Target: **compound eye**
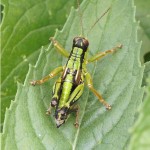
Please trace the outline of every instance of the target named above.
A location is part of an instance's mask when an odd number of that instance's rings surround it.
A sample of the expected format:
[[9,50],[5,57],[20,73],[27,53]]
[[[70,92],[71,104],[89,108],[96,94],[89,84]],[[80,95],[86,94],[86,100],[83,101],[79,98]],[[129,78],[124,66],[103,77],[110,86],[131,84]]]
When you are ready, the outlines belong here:
[[75,42],[80,38],[76,37],[73,39],[73,43],[77,43]]
[[89,43],[89,41],[85,39],[84,38],[83,42],[86,47],[88,47]]
[[51,102],[51,106],[54,107],[57,105],[57,100],[55,99],[54,98]]
[[73,40],[73,42],[74,44],[76,40],[76,36]]

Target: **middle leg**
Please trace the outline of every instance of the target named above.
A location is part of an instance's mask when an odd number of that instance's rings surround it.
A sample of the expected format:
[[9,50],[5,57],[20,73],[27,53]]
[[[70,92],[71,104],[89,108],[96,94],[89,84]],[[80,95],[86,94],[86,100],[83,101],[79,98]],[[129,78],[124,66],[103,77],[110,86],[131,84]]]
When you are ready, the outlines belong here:
[[32,84],[33,86],[42,84],[48,80],[54,77],[59,73],[63,71],[63,66],[56,68],[47,76],[46,76],[40,80],[32,81],[30,82],[31,86]]
[[106,108],[106,109],[110,110],[111,109],[111,105],[110,105],[103,99],[101,95],[93,86],[93,82],[90,74],[88,72],[85,74],[86,82],[87,80],[87,85],[91,91],[96,95],[94,96],[97,96],[99,100]]

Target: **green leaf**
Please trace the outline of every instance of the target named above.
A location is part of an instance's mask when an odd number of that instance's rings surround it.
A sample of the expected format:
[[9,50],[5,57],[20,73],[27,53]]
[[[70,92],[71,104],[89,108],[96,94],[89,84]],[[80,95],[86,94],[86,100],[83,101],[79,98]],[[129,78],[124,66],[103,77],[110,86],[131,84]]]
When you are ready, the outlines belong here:
[[[132,0],[125,1],[116,0],[94,1],[85,0],[81,7],[84,32],[86,37],[90,28],[97,19],[111,6],[111,10],[95,26],[92,31],[87,35],[90,42],[90,55],[93,55],[111,48],[119,44],[123,44],[123,48],[112,55],[107,56],[98,62],[88,65],[88,70],[93,76],[94,87],[103,95],[104,99],[112,105],[112,110],[107,112],[92,93],[86,86],[82,96],[79,101],[80,109],[80,125],[78,129],[74,128],[73,124],[75,120],[75,116],[71,115],[65,124],[58,129],[56,127],[53,115],[49,117],[45,115],[45,110],[48,108],[51,98],[52,87],[56,78],[40,86],[33,87],[28,83],[34,79],[39,79],[48,74],[52,70],[57,67],[65,64],[66,59],[59,55],[52,45],[43,47],[35,67],[30,66],[24,85],[18,84],[18,90],[14,102],[12,102],[10,109],[7,110],[2,137],[2,149],[59,149],[73,149],[92,150],[90,149],[107,150],[105,149],[119,150],[126,149],[130,136],[128,130],[134,123],[137,107],[141,104],[141,100],[143,95],[143,88],[141,88],[142,77],[144,68],[140,66],[139,58],[140,48],[140,43],[136,43],[137,33],[137,24],[134,18],[134,8],[132,4]],[[80,35],[80,13],[73,9],[66,24],[61,32],[57,31],[55,38],[70,52],[72,45],[72,39],[76,36]]]
[[150,137],[149,139],[150,131],[150,117],[149,113],[150,107],[150,77],[148,81],[149,82],[147,87],[146,88],[146,97],[142,106],[140,109],[139,113],[140,115],[137,122],[136,123],[133,129],[132,133],[132,137],[131,140],[132,138],[130,145],[130,149],[133,150],[149,150],[150,146]]
[[57,28],[61,29],[63,25],[66,20],[67,16],[70,11],[70,7],[74,4],[76,4],[76,0],[71,1],[65,0],[64,1],[60,0],[55,0],[55,2],[52,0],[47,1],[39,0],[33,1],[35,0],[12,0],[14,1],[3,0],[4,10],[4,15],[2,24],[1,28],[2,32],[2,41],[1,39],[2,45],[2,76],[1,74],[2,80],[2,116],[1,123],[3,122],[5,113],[6,107],[9,107],[11,100],[14,100],[16,92],[17,86],[17,81],[22,82],[24,81],[28,68],[29,63],[34,64],[37,60],[37,58],[40,52],[41,46],[49,43],[49,37],[54,35],[55,29]]
[[143,41],[142,42],[141,53],[141,62],[143,63],[147,61],[150,61],[150,58],[147,60],[144,59],[145,54],[150,53],[150,29],[149,31],[150,23],[150,1],[148,0],[140,1],[142,0],[134,0],[135,2],[135,4],[137,8],[136,14],[136,18],[139,22],[140,20],[140,27],[138,31],[138,36],[139,40]]

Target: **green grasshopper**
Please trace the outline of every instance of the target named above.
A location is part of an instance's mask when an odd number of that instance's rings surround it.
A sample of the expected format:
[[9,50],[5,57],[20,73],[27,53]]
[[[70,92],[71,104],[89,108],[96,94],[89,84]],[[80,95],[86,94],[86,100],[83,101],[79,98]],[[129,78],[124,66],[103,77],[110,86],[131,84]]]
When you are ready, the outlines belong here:
[[[55,69],[47,76],[40,80],[38,80],[30,82],[33,86],[41,84],[61,73],[61,76],[58,78],[53,87],[52,98],[52,100],[48,109],[46,113],[48,116],[51,112],[51,107],[55,107],[55,120],[57,128],[64,124],[68,117],[71,112],[75,111],[76,113],[76,119],[74,124],[76,128],[77,127],[79,126],[78,117],[79,119],[79,107],[76,103],[76,102],[81,96],[84,90],[85,81],[86,79],[86,84],[91,91],[95,94],[100,102],[109,110],[111,109],[111,105],[110,105],[103,99],[101,95],[93,86],[92,78],[90,74],[87,70],[86,65],[89,63],[96,61],[110,53],[112,53],[117,50],[117,49],[122,47],[122,45],[119,45],[109,50],[103,51],[105,52],[100,52],[94,56],[90,58],[88,58],[88,52],[89,40],[82,36],[78,36],[73,39],[72,51],[71,49],[70,55],[65,49],[64,49],[60,43],[53,38],[51,38],[52,42],[54,46],[64,57],[68,58],[67,63],[63,66],[61,66]],[[101,19],[108,10],[96,21],[94,25]]]

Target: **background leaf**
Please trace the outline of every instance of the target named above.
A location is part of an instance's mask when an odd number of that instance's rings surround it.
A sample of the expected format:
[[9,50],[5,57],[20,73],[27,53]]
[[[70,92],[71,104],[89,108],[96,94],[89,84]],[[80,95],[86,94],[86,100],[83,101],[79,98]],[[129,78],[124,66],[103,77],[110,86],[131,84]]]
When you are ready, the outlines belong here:
[[149,77],[148,84],[148,85],[146,89],[146,97],[142,106],[139,113],[140,113],[140,115],[137,122],[136,123],[133,129],[132,133],[133,135],[132,134],[132,139],[130,145],[130,149],[133,150],[149,150],[150,146],[150,137],[149,139],[150,131],[150,117],[149,113],[150,107],[150,79]]
[[2,32],[2,61],[1,59],[2,65],[2,109],[1,113],[2,115],[1,124],[3,121],[6,107],[9,107],[11,100],[15,100],[14,99],[16,92],[17,85],[17,81],[22,82],[24,81],[28,68],[29,63],[34,64],[37,60],[37,58],[40,52],[41,46],[49,43],[49,37],[54,35],[55,29],[57,28],[61,29],[70,11],[70,7],[73,5],[76,5],[76,0],[70,0],[72,1],[64,0],[54,0],[56,1],[50,0],[46,1],[40,0],[19,0],[21,1],[13,0],[14,1],[3,0],[4,10],[4,16],[1,28]]
[[142,85],[145,86],[147,85],[147,79],[149,79],[150,77],[150,62],[146,62],[148,63],[145,63],[144,75],[143,78]]
[[136,7],[137,9],[136,14],[136,18],[139,22],[140,20],[140,26],[138,32],[138,36],[139,40],[143,41],[142,42],[141,53],[141,62],[143,63],[149,61],[150,61],[150,29],[149,31],[150,23],[150,1],[148,0],[140,1],[142,0],[134,0],[135,2]]
[[[83,15],[84,30],[86,34],[93,23],[107,8],[111,6],[110,12],[97,24],[89,35],[88,38],[90,42],[90,54],[92,55],[104,50],[109,49],[119,43],[123,44],[123,48],[112,55],[110,55],[94,64],[89,65],[88,68],[93,75],[94,86],[113,107],[112,111],[106,111],[93,94],[86,87],[82,96],[79,101],[80,109],[80,126],[77,130],[73,126],[75,117],[71,115],[67,122],[61,128],[57,129],[54,120],[53,115],[49,117],[45,116],[45,111],[49,104],[51,97],[52,86],[56,78],[45,84],[35,87],[29,86],[29,81],[40,78],[49,73],[52,69],[65,63],[67,61],[62,56],[58,55],[55,49],[51,46],[47,48],[47,46],[44,47],[41,52],[35,68],[31,66],[24,85],[18,84],[18,91],[14,102],[12,102],[10,109],[7,110],[2,137],[2,149],[83,149],[99,149],[97,150],[109,149],[116,150],[125,149],[127,148],[130,135],[128,130],[134,122],[137,106],[140,105],[143,93],[141,86],[142,77],[143,73],[143,69],[140,65],[139,60],[140,44],[136,42],[137,24],[134,20],[134,11],[131,0],[116,0],[94,1],[85,0],[81,8]],[[72,38],[80,34],[80,24],[79,13],[73,10],[62,32],[57,32],[55,37],[66,49],[71,50]]]

